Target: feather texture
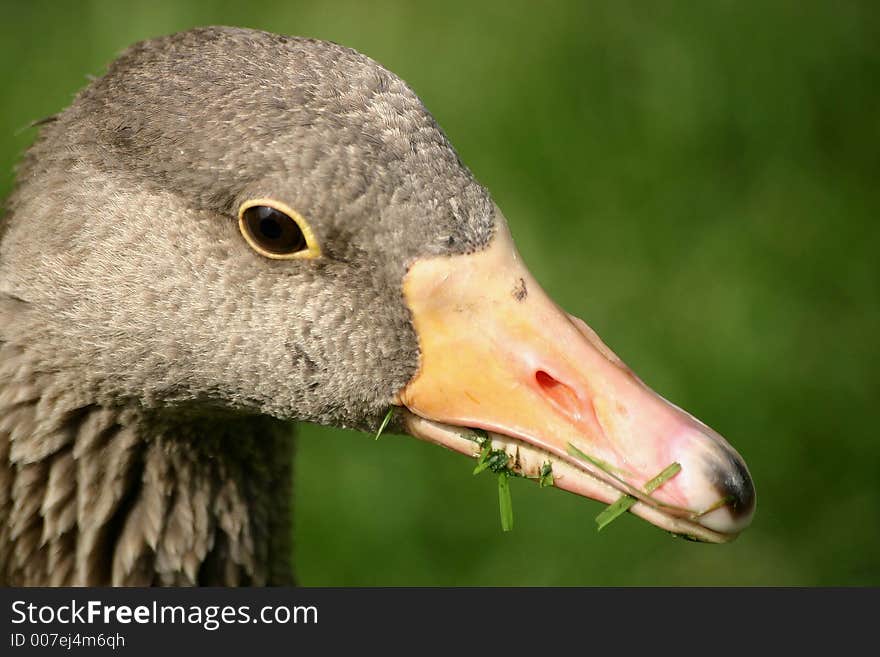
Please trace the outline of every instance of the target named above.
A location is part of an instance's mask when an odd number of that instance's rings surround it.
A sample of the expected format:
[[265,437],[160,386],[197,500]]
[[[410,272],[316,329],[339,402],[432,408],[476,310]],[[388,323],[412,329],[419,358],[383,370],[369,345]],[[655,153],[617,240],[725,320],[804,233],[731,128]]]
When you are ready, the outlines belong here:
[[[290,582],[291,420],[374,430],[396,394],[419,369],[419,343],[401,291],[403,276],[415,258],[478,251],[490,241],[496,221],[494,202],[461,162],[438,125],[409,86],[375,62],[339,44],[233,28],[198,28],[131,46],[65,110],[39,125],[39,137],[23,158],[0,238],[0,581],[9,584],[273,584]],[[303,215],[321,244],[321,259],[273,261],[253,251],[237,231],[237,207],[249,198],[276,198]]]

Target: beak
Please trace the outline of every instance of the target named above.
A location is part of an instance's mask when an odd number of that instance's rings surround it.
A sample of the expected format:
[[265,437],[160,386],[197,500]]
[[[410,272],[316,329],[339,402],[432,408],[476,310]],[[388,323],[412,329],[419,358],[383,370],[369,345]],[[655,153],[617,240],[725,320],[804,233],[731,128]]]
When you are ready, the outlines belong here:
[[[584,322],[563,312],[546,294],[524,266],[499,211],[496,232],[487,250],[470,254],[417,260],[406,274],[403,290],[421,346],[420,370],[398,395],[397,403],[405,408],[402,421],[410,434],[476,458],[489,438],[493,450],[502,449],[509,454],[508,467],[517,474],[545,481],[549,472],[555,486],[609,504],[625,493],[638,499],[630,511],[659,527],[700,541],[727,542],[749,525],[756,505],[753,483],[742,457],[717,433],[652,391],[612,352]],[[647,493],[644,485],[674,462],[682,469],[653,492]]]

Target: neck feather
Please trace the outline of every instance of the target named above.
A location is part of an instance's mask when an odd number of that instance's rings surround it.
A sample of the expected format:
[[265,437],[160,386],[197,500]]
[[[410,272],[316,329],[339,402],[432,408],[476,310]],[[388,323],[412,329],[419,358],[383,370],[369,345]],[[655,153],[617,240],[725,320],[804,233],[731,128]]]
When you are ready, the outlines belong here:
[[30,372],[25,353],[10,343],[0,344],[0,585],[258,585],[290,583],[292,431],[290,425],[263,417],[211,414],[181,410],[156,412],[134,407],[112,407],[91,402],[60,374]]

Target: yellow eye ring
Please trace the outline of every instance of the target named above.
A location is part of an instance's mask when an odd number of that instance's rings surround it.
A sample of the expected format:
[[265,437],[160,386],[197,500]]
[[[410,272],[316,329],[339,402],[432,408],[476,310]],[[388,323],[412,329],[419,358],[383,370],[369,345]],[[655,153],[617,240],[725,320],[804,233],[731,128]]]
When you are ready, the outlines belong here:
[[297,212],[282,202],[267,198],[258,198],[246,201],[240,206],[238,214],[239,229],[249,246],[260,255],[272,259],[310,259],[319,257],[321,253],[315,234],[306,220]]

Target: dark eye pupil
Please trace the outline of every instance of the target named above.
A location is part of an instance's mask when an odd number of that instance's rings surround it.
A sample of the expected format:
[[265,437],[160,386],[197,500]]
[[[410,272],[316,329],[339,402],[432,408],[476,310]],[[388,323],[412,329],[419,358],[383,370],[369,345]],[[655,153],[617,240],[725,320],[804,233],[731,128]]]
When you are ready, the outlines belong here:
[[273,218],[268,218],[260,221],[260,232],[266,239],[277,240],[282,234],[282,229],[279,223]]
[[296,221],[284,213],[270,206],[252,206],[243,212],[244,225],[251,239],[261,248],[270,253],[281,255],[292,254],[307,248],[305,237]]

